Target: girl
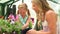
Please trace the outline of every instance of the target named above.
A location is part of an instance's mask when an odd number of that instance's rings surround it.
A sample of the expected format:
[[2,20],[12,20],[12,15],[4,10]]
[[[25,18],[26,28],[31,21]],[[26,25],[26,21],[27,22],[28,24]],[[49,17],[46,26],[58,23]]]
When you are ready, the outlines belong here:
[[30,14],[26,4],[24,3],[23,3],[19,5],[18,8],[18,19],[17,20],[21,22],[23,24],[21,34],[26,34],[27,31],[31,29],[31,28],[28,27],[31,20],[30,19]]

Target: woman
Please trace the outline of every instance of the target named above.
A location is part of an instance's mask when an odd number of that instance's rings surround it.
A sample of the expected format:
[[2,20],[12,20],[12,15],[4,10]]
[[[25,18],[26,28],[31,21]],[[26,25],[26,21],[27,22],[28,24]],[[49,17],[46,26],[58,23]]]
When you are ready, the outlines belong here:
[[[55,11],[50,8],[48,2],[47,4],[47,0],[32,0],[32,7],[35,11],[37,15],[37,20],[40,21],[44,22],[42,23],[47,22],[48,23],[48,27],[50,32],[52,33],[50,34],[56,34],[56,28],[57,16],[55,12],[53,12]],[[29,34],[27,33],[32,34],[33,34],[38,31],[34,30],[30,30],[26,33]],[[37,23],[38,23],[38,27],[40,25],[38,21]],[[34,31],[35,31],[35,32],[34,33]],[[45,34],[46,34],[46,33],[45,32]]]
[[21,22],[23,24],[21,34],[26,34],[26,32],[31,28],[28,28],[30,20],[30,14],[26,4],[24,3],[23,3],[19,5],[18,8],[18,19],[17,20]]

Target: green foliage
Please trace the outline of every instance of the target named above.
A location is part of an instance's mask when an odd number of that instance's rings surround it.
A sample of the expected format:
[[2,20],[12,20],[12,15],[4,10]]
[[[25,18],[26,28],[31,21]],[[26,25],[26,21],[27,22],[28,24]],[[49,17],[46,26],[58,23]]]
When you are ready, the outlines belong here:
[[14,25],[14,29],[15,31],[19,31],[23,28],[22,27],[23,24],[16,21]]
[[0,23],[1,31],[4,32],[12,32],[13,28],[12,30],[12,24],[11,24],[6,20],[0,19]]
[[9,32],[16,31],[20,31],[22,28],[22,24],[16,21],[14,24],[9,24],[11,23],[6,20],[0,19],[0,27],[2,32]]
[[30,20],[29,27],[30,28],[32,28],[32,22]]
[[[1,32],[4,32],[2,33],[6,32],[10,33],[14,31],[17,32],[19,33],[17,34],[20,34],[20,30],[22,30],[22,28],[23,24],[20,22],[16,21],[14,22],[16,23],[12,24],[7,20],[0,19],[0,26]],[[29,28],[32,28],[32,22],[29,23]]]

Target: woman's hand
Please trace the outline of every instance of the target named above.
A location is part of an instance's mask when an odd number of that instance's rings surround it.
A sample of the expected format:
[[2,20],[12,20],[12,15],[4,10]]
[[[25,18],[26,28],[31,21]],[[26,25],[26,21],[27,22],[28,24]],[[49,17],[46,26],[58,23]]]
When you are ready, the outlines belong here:
[[32,29],[26,32],[28,33],[25,34],[37,34],[36,30]]

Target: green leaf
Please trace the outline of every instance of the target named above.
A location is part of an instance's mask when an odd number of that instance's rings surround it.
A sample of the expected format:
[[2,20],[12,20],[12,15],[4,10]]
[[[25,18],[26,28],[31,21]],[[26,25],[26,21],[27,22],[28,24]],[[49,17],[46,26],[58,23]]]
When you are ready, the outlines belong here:
[[30,20],[29,27],[30,28],[32,28],[32,22]]

